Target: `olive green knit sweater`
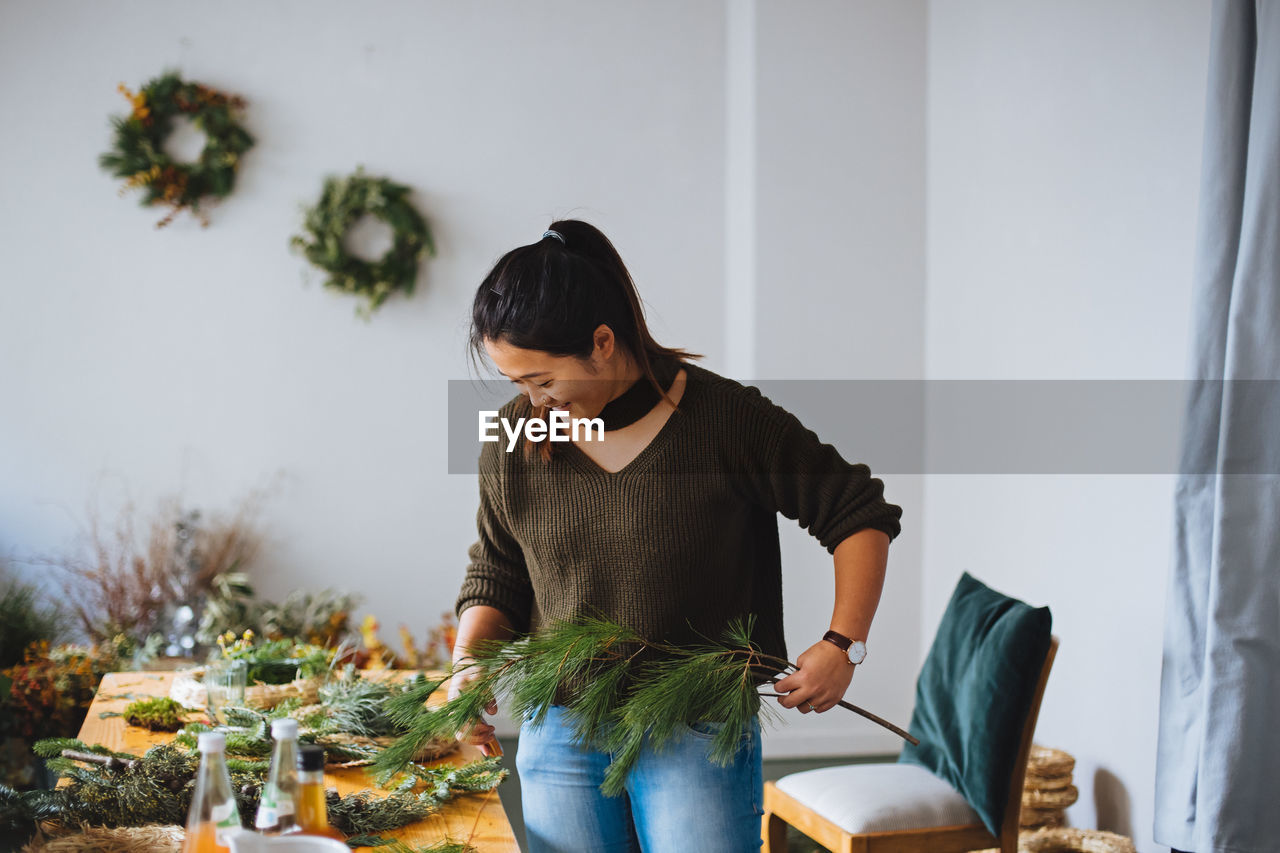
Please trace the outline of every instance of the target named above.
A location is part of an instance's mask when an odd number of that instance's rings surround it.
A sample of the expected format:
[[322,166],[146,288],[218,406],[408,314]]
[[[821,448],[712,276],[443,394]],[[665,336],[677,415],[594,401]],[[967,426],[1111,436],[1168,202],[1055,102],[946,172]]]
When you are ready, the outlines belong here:
[[[718,637],[729,619],[755,613],[754,641],[764,653],[785,658],[777,513],[796,520],[831,553],[844,538],[865,527],[898,536],[901,508],[883,500],[883,485],[863,464],[850,464],[793,416],[757,391],[693,364],[686,364],[687,384],[677,409],[647,447],[619,473],[608,473],[571,443],[556,444],[551,460],[525,454],[519,444],[509,453],[505,442],[484,444],[480,456],[479,540],[469,549],[470,562],[456,607],[458,615],[472,605],[490,605],[504,612],[520,632],[581,616],[600,616],[630,627],[648,639],[682,643]],[[523,394],[502,408],[501,417],[514,419],[531,413]]]

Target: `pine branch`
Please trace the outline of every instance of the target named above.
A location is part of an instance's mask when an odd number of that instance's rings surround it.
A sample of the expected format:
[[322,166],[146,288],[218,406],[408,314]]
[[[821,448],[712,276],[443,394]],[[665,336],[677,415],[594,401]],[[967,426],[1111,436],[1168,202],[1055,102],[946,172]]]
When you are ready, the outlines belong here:
[[[375,760],[375,768],[386,780],[405,770],[418,749],[432,738],[455,735],[473,724],[494,696],[505,695],[510,713],[540,725],[552,705],[559,701],[576,740],[614,753],[601,790],[609,796],[622,792],[626,775],[646,747],[661,751],[690,724],[712,722],[719,726],[711,741],[711,759],[724,765],[732,762],[761,712],[776,713],[761,702],[760,684],[774,683],[776,673],[797,670],[795,663],[763,654],[751,641],[754,617],[731,621],[719,640],[683,646],[647,641],[626,628],[597,618],[557,624],[511,642],[490,641],[477,644],[470,658],[456,666],[452,674],[470,669],[476,674],[467,691],[437,709],[423,707],[428,692],[409,693],[388,703],[390,716],[406,733]],[[904,730],[844,700],[838,703],[910,741],[916,740]]]

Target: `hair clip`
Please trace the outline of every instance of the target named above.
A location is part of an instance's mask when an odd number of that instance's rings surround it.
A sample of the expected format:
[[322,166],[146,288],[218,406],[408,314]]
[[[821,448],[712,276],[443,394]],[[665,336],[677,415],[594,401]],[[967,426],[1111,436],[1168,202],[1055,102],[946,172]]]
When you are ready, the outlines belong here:
[[542,238],[552,237],[560,241],[563,245],[567,245],[564,236],[555,230],[548,230],[543,233]]

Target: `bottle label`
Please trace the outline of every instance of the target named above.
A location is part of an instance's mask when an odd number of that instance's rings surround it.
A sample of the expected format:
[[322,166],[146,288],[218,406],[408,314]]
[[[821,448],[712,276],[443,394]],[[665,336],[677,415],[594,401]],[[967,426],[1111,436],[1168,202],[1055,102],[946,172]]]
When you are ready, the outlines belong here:
[[229,842],[226,836],[228,831],[241,826],[236,802],[232,799],[231,801],[214,806],[211,810],[211,819],[215,826],[215,832],[218,844],[229,847]]
[[294,814],[293,798],[283,793],[275,783],[268,783],[263,790],[255,822],[256,829],[269,829],[278,825],[282,818],[289,817]]

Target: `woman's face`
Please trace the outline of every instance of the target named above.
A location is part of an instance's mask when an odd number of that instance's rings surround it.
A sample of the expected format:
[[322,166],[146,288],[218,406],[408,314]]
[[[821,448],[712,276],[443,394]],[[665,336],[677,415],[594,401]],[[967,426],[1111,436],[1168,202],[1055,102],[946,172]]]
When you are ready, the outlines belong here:
[[616,358],[618,353],[612,332],[606,325],[596,332],[595,348],[588,359],[550,354],[545,351],[521,348],[499,340],[485,339],[484,346],[494,366],[526,395],[534,406],[566,410],[571,418],[594,418],[616,393],[618,380]]

